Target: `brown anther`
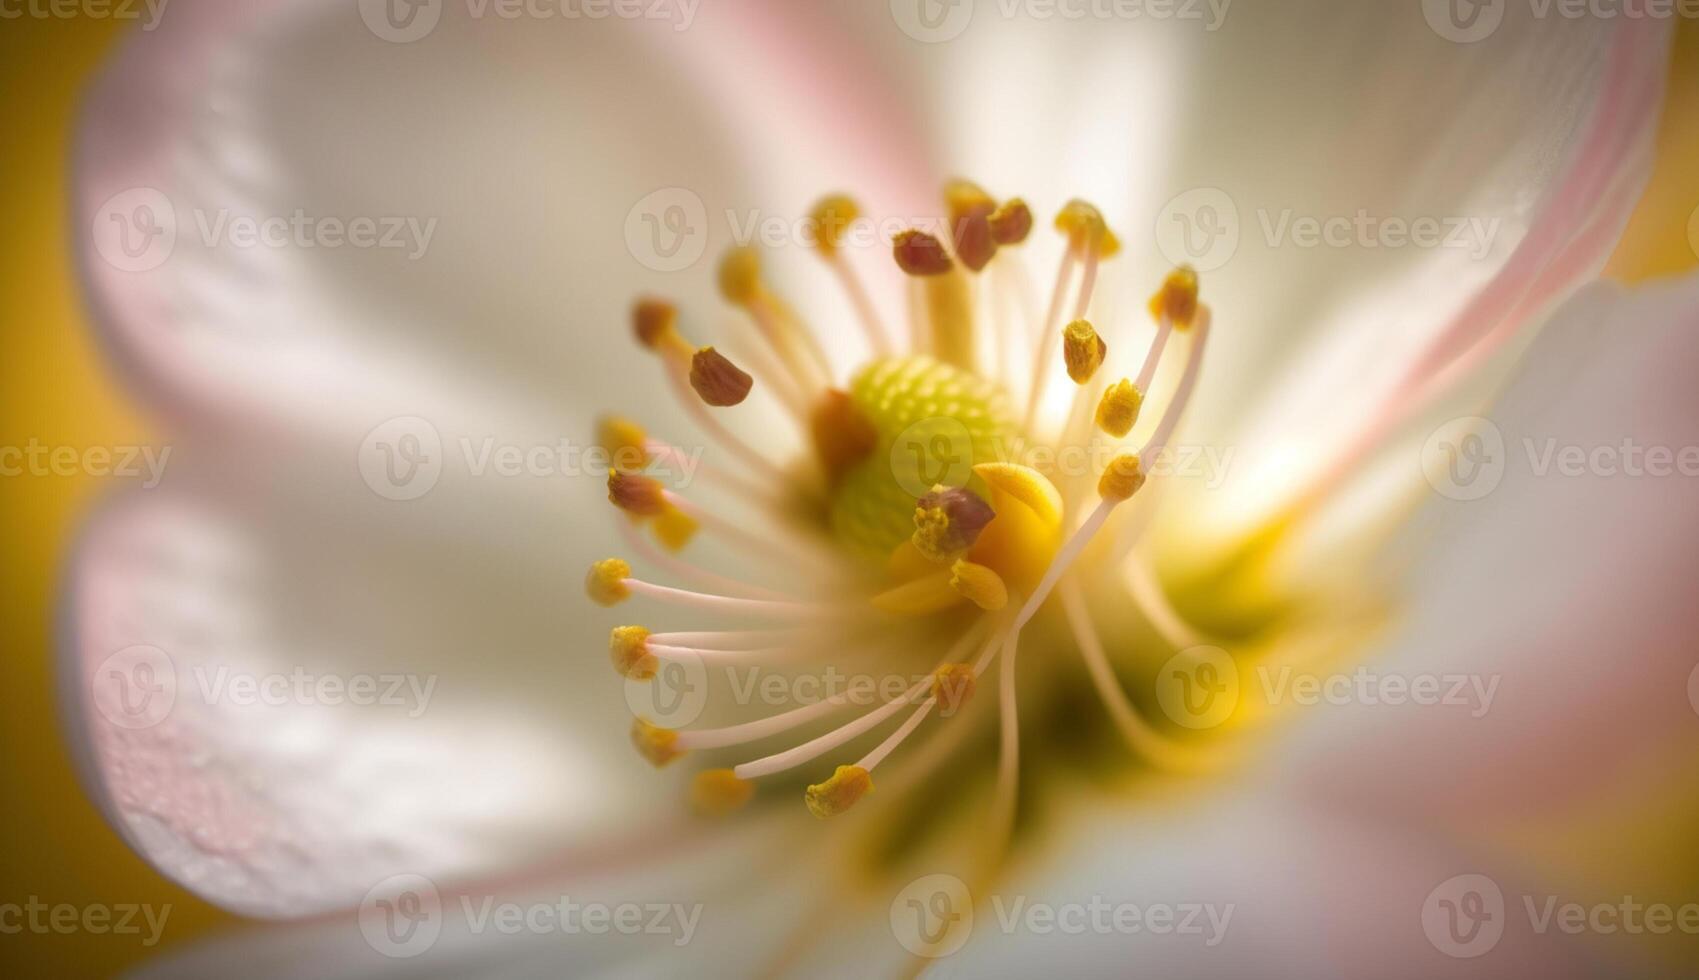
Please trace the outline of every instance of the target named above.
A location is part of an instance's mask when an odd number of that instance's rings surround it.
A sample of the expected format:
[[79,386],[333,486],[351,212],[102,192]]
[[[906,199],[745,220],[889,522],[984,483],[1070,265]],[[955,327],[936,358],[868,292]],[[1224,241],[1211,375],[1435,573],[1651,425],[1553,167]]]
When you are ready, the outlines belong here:
[[953,263],[941,242],[934,236],[918,230],[911,229],[899,233],[893,240],[893,255],[900,268],[907,274],[921,277],[941,275],[953,269]]
[[608,499],[623,511],[641,517],[651,517],[663,513],[667,508],[663,486],[659,481],[649,477],[615,470],[608,475]]
[[878,444],[878,430],[847,392],[830,388],[822,396],[810,419],[810,428],[816,452],[831,484],[835,486],[848,471],[872,455]]
[[916,529],[912,538],[914,545],[928,560],[938,563],[951,563],[967,554],[977,542],[982,532],[996,516],[992,507],[976,494],[964,488],[948,488],[940,486],[918,499],[914,518]]
[[715,407],[730,407],[743,403],[753,387],[753,378],[712,347],[703,347],[693,355],[689,378],[691,386],[706,404]]
[[647,297],[638,300],[633,311],[633,327],[638,340],[644,346],[650,349],[657,349],[676,328],[677,310],[673,304],[665,300]]
[[1019,244],[1027,238],[1033,226],[1033,216],[1027,204],[1019,198],[1012,198],[995,209],[987,219],[993,237],[998,245],[1007,246]]

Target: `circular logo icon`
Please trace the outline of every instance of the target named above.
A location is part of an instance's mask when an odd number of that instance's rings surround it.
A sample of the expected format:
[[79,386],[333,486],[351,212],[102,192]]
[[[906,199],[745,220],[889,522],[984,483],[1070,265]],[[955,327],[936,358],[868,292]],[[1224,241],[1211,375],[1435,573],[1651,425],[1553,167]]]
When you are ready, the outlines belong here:
[[892,443],[889,460],[894,479],[904,492],[916,498],[923,496],[939,485],[954,487],[965,486],[973,474],[974,450],[971,432],[964,423],[954,417],[936,416],[919,421],[905,428]]
[[444,914],[440,894],[431,880],[419,874],[397,874],[383,880],[367,892],[360,904],[358,912],[359,928],[368,945],[381,954],[393,958],[409,958],[423,954],[435,944],[443,926]]
[[1490,420],[1479,417],[1466,417],[1452,420],[1439,427],[1427,438],[1422,451],[1422,471],[1429,484],[1443,496],[1453,500],[1466,501],[1478,500],[1493,492],[1503,479],[1507,458],[1502,432]]
[[1161,666],[1155,681],[1157,698],[1162,709],[1175,723],[1191,729],[1206,729],[1218,726],[1228,720],[1238,707],[1241,691],[1240,677],[1235,661],[1224,649],[1211,646],[1197,646],[1178,652]]
[[444,460],[440,434],[431,423],[419,416],[396,417],[381,424],[369,432],[359,450],[358,463],[361,474],[370,489],[381,497],[394,501],[415,500],[430,492],[440,479]]
[[1201,272],[1211,272],[1224,266],[1235,256],[1240,244],[1241,228],[1239,212],[1233,198],[1218,188],[1196,188],[1172,198],[1159,213],[1155,230],[1156,243],[1164,257],[1172,266],[1189,265]]
[[891,903],[889,913],[891,929],[899,944],[912,955],[935,959],[951,956],[965,946],[972,933],[974,914],[972,898],[967,886],[960,878],[946,874],[933,874],[916,879],[900,891]]
[[106,658],[90,678],[91,695],[98,711],[111,723],[121,728],[134,730],[153,727],[166,719],[174,706],[177,695],[177,679],[174,666],[169,656],[158,647],[139,645],[124,648]]
[[1444,881],[1430,892],[1422,906],[1422,925],[1429,942],[1439,951],[1453,958],[1464,959],[1479,957],[1491,951],[1501,939],[1505,928],[1504,896],[1495,882],[1483,874],[1462,874]]
[[903,33],[916,40],[926,43],[943,43],[959,37],[968,27],[973,17],[974,0],[890,0],[890,9],[893,18]]
[[662,727],[676,729],[689,725],[698,719],[706,706],[708,697],[708,671],[702,657],[683,652],[660,660],[654,677],[646,681],[627,678],[624,682],[624,691],[627,704],[634,716]]
[[1422,0],[1423,12],[1429,26],[1439,36],[1449,41],[1464,44],[1479,42],[1492,35],[1501,24],[1505,13],[1505,0]]
[[91,230],[95,250],[107,263],[124,272],[147,272],[162,266],[173,254],[177,239],[177,224],[175,210],[167,196],[155,189],[143,187],[127,190],[110,197],[95,213]]
[[677,272],[693,266],[705,253],[708,237],[708,223],[705,205],[699,196],[687,189],[672,187],[650,193],[636,203],[627,214],[624,231],[628,252],[643,266],[657,272]]
[[394,43],[408,43],[422,39],[431,33],[439,22],[442,11],[442,0],[359,0],[359,12],[368,29],[379,38]]

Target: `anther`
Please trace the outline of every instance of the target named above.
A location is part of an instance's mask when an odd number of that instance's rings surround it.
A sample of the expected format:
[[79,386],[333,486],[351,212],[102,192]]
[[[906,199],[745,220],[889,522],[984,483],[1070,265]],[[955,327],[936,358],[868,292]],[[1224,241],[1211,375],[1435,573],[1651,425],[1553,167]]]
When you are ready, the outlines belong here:
[[848,226],[860,217],[860,210],[854,200],[844,195],[829,195],[816,204],[811,214],[812,223],[815,230],[816,245],[823,254],[829,257],[836,255],[841,245],[844,232]]
[[952,565],[950,585],[959,594],[986,612],[994,612],[1002,609],[1008,603],[1008,590],[1001,577],[990,568],[959,559]]
[[748,804],[755,791],[755,784],[751,781],[738,779],[730,769],[711,769],[697,773],[693,778],[690,793],[690,803],[693,810],[700,815],[710,817],[721,817],[737,811]]
[[1189,329],[1197,316],[1199,300],[1199,276],[1191,266],[1180,266],[1168,274],[1158,292],[1152,296],[1149,306],[1152,316],[1159,321],[1166,318],[1178,329]]
[[1109,228],[1100,211],[1094,206],[1076,198],[1066,204],[1055,219],[1055,228],[1068,236],[1071,248],[1081,252],[1094,252],[1100,258],[1106,259],[1118,254],[1120,246],[1119,240]]
[[1071,322],[1064,330],[1064,356],[1069,377],[1078,385],[1085,385],[1090,381],[1107,356],[1107,346],[1088,320],[1080,319]]
[[911,229],[898,233],[893,240],[893,255],[899,267],[907,274],[919,277],[927,277],[941,275],[952,270],[953,264],[942,243],[934,236],[918,230]]
[[719,287],[724,298],[737,307],[749,307],[758,301],[762,293],[760,257],[752,247],[737,247],[728,251],[722,260],[719,270]]
[[1009,246],[1022,243],[1027,237],[1033,225],[1033,218],[1029,206],[1020,198],[1012,198],[995,209],[987,219],[994,240],[1001,246]]
[[665,548],[675,553],[683,550],[689,543],[700,529],[700,523],[688,514],[676,507],[669,505],[654,519],[653,528],[656,537]]
[[628,419],[616,416],[607,416],[599,420],[597,430],[597,444],[606,453],[609,466],[618,469],[632,471],[643,469],[650,461],[646,433],[642,427]]
[[753,387],[753,378],[712,347],[703,347],[693,355],[689,378],[691,386],[706,404],[715,407],[731,407],[741,404],[747,397]]
[[660,727],[646,720],[639,718],[634,721],[631,731],[631,739],[640,754],[657,768],[663,767],[685,754],[684,750],[677,745],[679,733],[674,730]]
[[976,687],[976,675],[972,665],[967,663],[949,663],[939,667],[933,672],[931,695],[938,701],[941,717],[949,717],[958,711],[974,694]]
[[656,479],[640,475],[613,470],[608,475],[608,499],[623,511],[639,517],[654,517],[662,514],[668,509],[663,485]]
[[1124,438],[1132,429],[1138,420],[1144,396],[1137,386],[1127,379],[1122,379],[1105,390],[1096,412],[1096,424],[1106,433],[1116,438]]
[[829,485],[836,486],[849,471],[873,454],[878,444],[878,430],[847,392],[830,388],[824,394],[810,418],[810,429],[816,453],[825,471]]
[[916,548],[930,561],[941,564],[953,562],[967,554],[977,542],[981,533],[996,515],[990,505],[969,489],[937,486],[918,500],[914,517],[915,531],[912,540]]
[[586,592],[593,601],[600,605],[608,607],[616,605],[630,597],[631,591],[627,583],[631,576],[631,569],[628,563],[620,559],[613,558],[596,562],[591,567],[586,578]]
[[1098,488],[1100,497],[1106,502],[1121,503],[1131,498],[1147,482],[1141,460],[1137,454],[1124,454],[1113,460],[1105,469],[1100,479]]
[[826,782],[807,786],[805,797],[808,808],[817,818],[823,819],[837,815],[847,810],[873,789],[871,777],[865,769],[855,766],[839,766]]
[[609,646],[610,658],[617,673],[631,680],[648,681],[655,676],[659,661],[648,648],[649,630],[639,626],[621,626],[611,630]]
[[975,272],[982,270],[996,254],[997,244],[991,229],[989,219],[996,208],[995,201],[982,189],[968,181],[954,180],[945,187],[945,197],[956,254],[964,266]]

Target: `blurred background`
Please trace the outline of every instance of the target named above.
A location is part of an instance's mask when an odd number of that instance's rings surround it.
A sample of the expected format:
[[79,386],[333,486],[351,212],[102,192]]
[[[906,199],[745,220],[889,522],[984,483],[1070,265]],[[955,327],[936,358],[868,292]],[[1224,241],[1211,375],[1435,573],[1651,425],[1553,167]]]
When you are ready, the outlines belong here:
[[[156,874],[112,832],[82,792],[64,746],[53,688],[54,602],[67,548],[82,515],[110,481],[83,475],[0,478],[0,636],[5,648],[0,660],[0,746],[8,803],[0,809],[0,901],[57,904],[131,903],[170,907],[169,923],[157,948],[146,947],[137,935],[31,933],[0,936],[0,961],[8,975],[107,975],[234,921]],[[125,31],[110,18],[24,18],[0,20],[0,91],[5,91],[0,164],[0,325],[5,341],[0,360],[0,446],[47,445],[81,447],[150,442],[149,420],[116,384],[86,325],[71,255],[73,232],[66,219],[68,151],[83,85]],[[1690,23],[1682,31],[1654,182],[1611,267],[1613,276],[1632,281],[1692,269],[1697,262],[1693,230],[1699,197],[1699,33]]]

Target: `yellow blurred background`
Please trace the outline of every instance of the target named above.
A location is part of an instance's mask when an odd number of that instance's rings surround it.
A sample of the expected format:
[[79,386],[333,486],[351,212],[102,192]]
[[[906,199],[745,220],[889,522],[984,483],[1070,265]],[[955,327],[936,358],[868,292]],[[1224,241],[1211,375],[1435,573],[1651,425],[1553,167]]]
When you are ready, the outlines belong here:
[[[8,975],[109,975],[233,920],[164,880],[127,848],[83,794],[71,766],[53,693],[55,594],[68,544],[83,513],[105,486],[94,477],[0,477],[0,636],[5,648],[0,660],[0,749],[9,804],[0,809],[0,902],[169,904],[171,915],[159,947],[145,948],[138,936],[34,933],[0,936],[0,965]],[[73,232],[66,219],[71,134],[83,85],[124,29],[110,19],[79,17],[0,20],[0,91],[6,92],[0,160],[0,324],[6,342],[0,360],[0,447],[39,444],[83,448],[148,442],[148,420],[116,385],[86,327],[72,259]],[[1699,26],[1682,28],[1654,182],[1609,270],[1629,281],[1683,272],[1698,265],[1695,210],[1699,203]],[[1575,842],[1552,841],[1547,846],[1561,853]]]

